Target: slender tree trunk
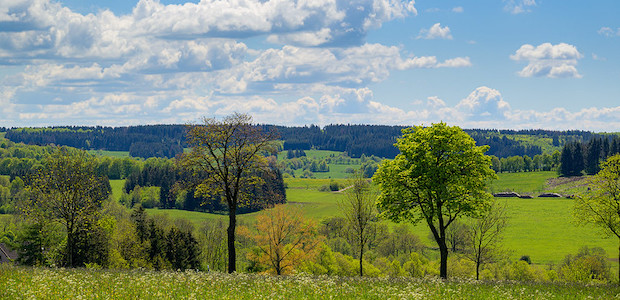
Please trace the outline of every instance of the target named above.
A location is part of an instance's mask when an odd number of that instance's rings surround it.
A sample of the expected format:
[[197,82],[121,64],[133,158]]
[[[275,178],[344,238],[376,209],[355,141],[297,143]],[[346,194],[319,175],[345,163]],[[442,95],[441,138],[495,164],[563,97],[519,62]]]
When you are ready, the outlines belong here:
[[476,262],[476,280],[479,280],[479,276],[480,262],[478,259]]
[[236,209],[232,208],[229,208],[229,225],[227,230],[228,236],[228,273],[232,273],[236,271],[236,257],[235,240],[236,218]]
[[363,247],[361,247],[360,252],[359,264],[360,268],[360,277],[363,277]]
[[66,226],[67,232],[67,243],[66,247],[67,251],[67,266],[69,267],[73,267],[73,256],[75,244],[74,237],[73,227],[74,227],[72,222],[68,223],[67,224],[67,228]]
[[447,279],[447,271],[448,253],[448,248],[445,242],[445,240],[443,240],[438,243],[440,250],[440,277],[443,279]]

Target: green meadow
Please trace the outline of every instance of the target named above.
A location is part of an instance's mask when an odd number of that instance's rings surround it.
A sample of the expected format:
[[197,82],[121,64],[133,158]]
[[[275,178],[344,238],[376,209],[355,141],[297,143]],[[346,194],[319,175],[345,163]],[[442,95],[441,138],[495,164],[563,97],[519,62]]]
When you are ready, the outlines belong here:
[[129,152],[130,151],[115,151],[97,150],[88,150],[88,153],[95,156],[106,156],[110,157],[119,158],[130,157]]
[[[509,198],[496,198],[497,201],[506,201],[509,224],[505,232],[503,243],[511,258],[516,260],[523,255],[529,255],[534,264],[546,265],[559,263],[568,254],[574,254],[583,246],[603,248],[611,259],[617,259],[618,240],[611,238],[607,238],[598,229],[591,226],[580,226],[576,224],[572,212],[573,200],[564,198],[535,198],[531,199]],[[319,190],[321,186],[329,185],[331,179],[312,179],[286,178],[288,204],[300,207],[306,217],[319,221],[326,218],[340,215],[338,201],[342,193]],[[510,190],[525,194],[535,195],[540,192],[547,191],[547,182],[556,180],[555,172],[534,172],[530,173],[499,173],[499,179],[493,182],[489,189],[499,191]],[[172,218],[185,218],[198,225],[205,220],[226,219],[227,215],[171,210],[149,209],[150,214],[166,214]],[[426,224],[420,223],[413,227],[414,231],[429,248],[436,247],[430,239]],[[253,223],[257,213],[239,215],[240,222]],[[562,189],[562,184],[552,186],[554,190]],[[346,179],[338,179],[337,182],[346,185]],[[569,181],[567,185],[574,185],[574,181]]]

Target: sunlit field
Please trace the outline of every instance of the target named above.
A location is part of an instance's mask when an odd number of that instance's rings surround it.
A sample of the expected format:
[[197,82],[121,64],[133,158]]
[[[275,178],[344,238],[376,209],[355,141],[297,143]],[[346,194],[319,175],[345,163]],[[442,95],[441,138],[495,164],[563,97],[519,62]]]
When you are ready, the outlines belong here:
[[291,276],[275,276],[256,274],[239,273],[235,274],[209,273],[189,271],[183,272],[162,272],[139,270],[128,271],[73,269],[54,269],[15,267],[1,265],[0,273],[0,298],[5,299],[249,299],[253,300],[258,299],[610,299],[620,297],[620,287],[607,285],[599,286],[589,286],[570,284],[543,284],[508,282],[481,282],[453,279],[445,282],[435,278],[426,278],[422,279],[405,277],[391,278],[373,278],[295,275]]
[[[545,266],[560,263],[566,255],[575,253],[583,246],[603,248],[610,259],[617,259],[617,249],[618,241],[613,238],[608,238],[596,228],[591,226],[579,226],[575,224],[572,212],[573,200],[564,198],[536,198],[530,199],[508,198],[497,198],[497,201],[506,201],[509,219],[509,224],[505,232],[503,243],[511,259],[515,260],[524,255],[530,256],[532,263]],[[305,179],[289,178],[285,180],[288,186],[287,193],[288,205],[295,205],[301,208],[305,216],[318,222],[326,218],[340,215],[338,203],[341,193],[326,191],[319,191],[320,186],[329,185],[330,179]],[[528,173],[506,173],[500,174],[499,179],[493,182],[494,187],[518,186],[517,191],[525,194],[530,193],[534,195],[539,186],[545,186],[546,179],[554,177],[554,172],[532,172]],[[221,219],[226,220],[227,215],[173,210],[149,209],[150,214],[166,214],[172,218],[186,218],[198,226],[205,220]],[[437,247],[430,238],[426,224],[420,223],[412,229],[430,249]],[[255,216],[261,212],[237,216],[239,220],[248,224],[253,224]],[[341,184],[346,185],[346,180],[338,180]],[[522,180],[527,180],[526,184],[518,184]],[[617,268],[616,264],[612,264],[612,268]]]

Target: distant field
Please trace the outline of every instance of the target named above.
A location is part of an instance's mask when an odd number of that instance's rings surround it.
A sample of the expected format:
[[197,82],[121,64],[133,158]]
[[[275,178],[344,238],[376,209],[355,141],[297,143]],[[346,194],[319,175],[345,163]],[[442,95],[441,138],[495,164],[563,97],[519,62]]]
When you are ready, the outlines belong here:
[[489,191],[492,193],[511,191],[523,194],[533,195],[538,194],[544,191],[547,179],[557,177],[557,173],[553,171],[543,171],[539,172],[531,172],[509,173],[498,173],[498,179],[493,181],[489,187]]
[[[504,241],[505,248],[509,250],[511,259],[517,259],[523,255],[529,255],[535,264],[557,264],[568,254],[575,254],[581,246],[602,247],[610,258],[617,258],[618,241],[612,238],[606,239],[596,228],[579,226],[575,225],[572,213],[573,200],[562,198],[536,198],[532,199],[504,198],[497,198],[498,201],[507,201],[508,214],[510,218]],[[330,192],[319,192],[318,187],[329,184],[330,179],[307,179],[289,178],[285,180],[288,186],[287,193],[288,205],[295,205],[301,208],[305,216],[319,221],[325,218],[340,215],[338,201],[342,194]],[[555,172],[535,172],[529,173],[500,174],[499,179],[492,184],[497,188],[513,186],[512,190],[526,194],[542,191],[546,180],[555,176]],[[189,219],[195,224],[199,224],[204,220],[221,218],[225,219],[226,215],[216,215],[204,213],[175,210],[155,210],[147,210],[152,214],[167,214],[173,218],[181,217]],[[414,227],[414,232],[430,247],[437,247],[429,239],[427,227],[423,222]],[[238,216],[241,222],[253,223],[257,213]],[[345,183],[345,179],[337,181]]]
[[[360,159],[351,158],[352,164],[328,164],[330,171],[328,172],[314,172],[313,174],[316,179],[331,179],[329,178],[342,179],[347,178],[352,174],[345,172],[349,167],[354,170],[358,170],[361,166]],[[305,150],[306,156],[307,158],[316,159],[323,159],[328,157],[332,155],[337,157],[343,154],[343,152],[332,151],[322,150]],[[278,154],[278,159],[281,160],[285,159],[288,151],[283,151]],[[300,178],[303,173],[303,169],[295,170],[295,177]]]
[[88,150],[89,153],[96,156],[106,156],[118,158],[130,157],[129,152],[130,151],[115,151],[95,150]]
[[[342,152],[335,151],[321,150],[304,150],[305,153],[307,158],[311,158],[322,159],[330,156],[331,155],[338,156],[344,153]],[[286,158],[288,150],[285,150],[278,153],[278,159],[282,159]]]
[[125,180],[123,179],[119,180],[110,180],[109,179],[112,190],[112,192],[114,199],[118,201],[119,200],[123,190]]

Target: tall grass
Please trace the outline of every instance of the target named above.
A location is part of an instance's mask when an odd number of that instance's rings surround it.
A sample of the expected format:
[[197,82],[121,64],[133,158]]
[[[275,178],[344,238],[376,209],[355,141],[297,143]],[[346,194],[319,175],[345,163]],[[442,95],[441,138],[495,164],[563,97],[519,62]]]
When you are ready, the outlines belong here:
[[499,282],[477,282],[469,280],[457,280],[443,281],[436,278],[371,278],[297,275],[280,277],[267,275],[238,273],[232,274],[193,272],[161,272],[138,270],[126,271],[74,269],[49,269],[16,267],[1,265],[0,273],[0,298],[5,299],[252,299],[450,299],[608,299],[620,297],[620,288],[616,286],[592,286],[561,284],[546,284]]

